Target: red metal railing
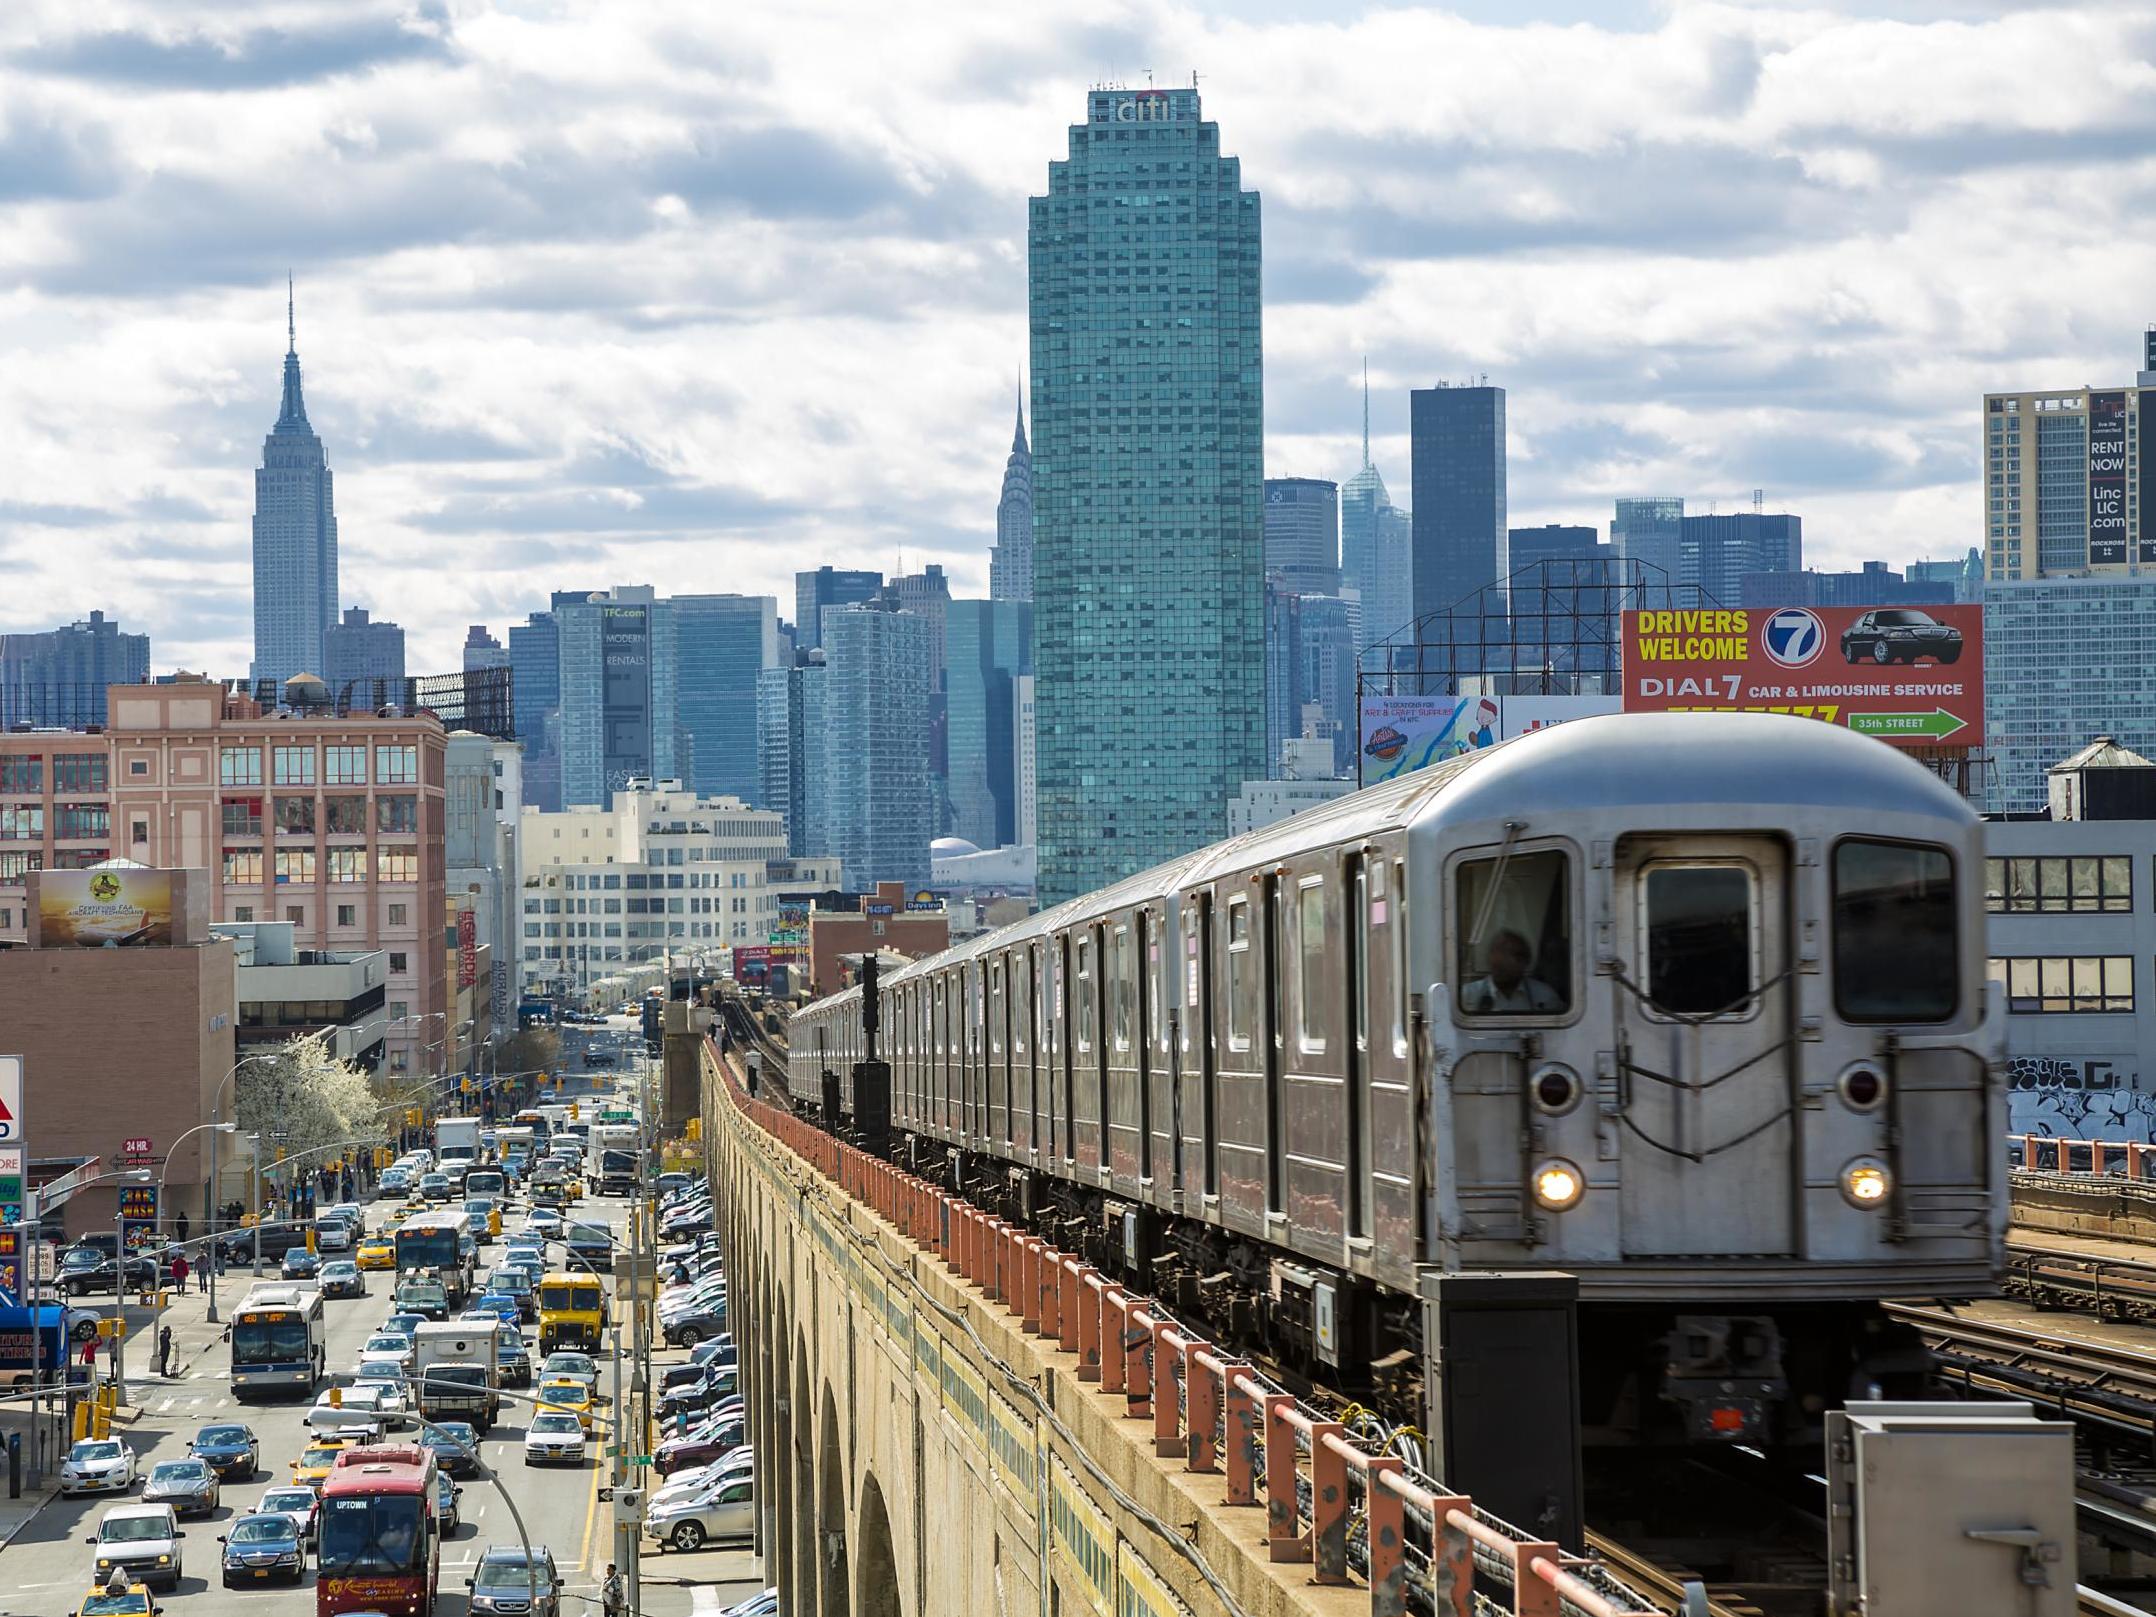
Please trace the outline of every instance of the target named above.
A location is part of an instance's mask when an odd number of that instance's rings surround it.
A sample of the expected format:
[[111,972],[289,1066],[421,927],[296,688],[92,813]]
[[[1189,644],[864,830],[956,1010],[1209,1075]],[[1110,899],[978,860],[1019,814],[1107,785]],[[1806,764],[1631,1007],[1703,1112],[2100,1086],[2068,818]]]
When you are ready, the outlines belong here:
[[2009,1160],[2015,1168],[2023,1170],[2125,1178],[2133,1180],[2156,1179],[2156,1144],[2113,1140],[2087,1140],[2029,1134],[2007,1135]]
[[747,1095],[732,1069],[707,1040],[706,1054],[732,1104],[769,1135],[1009,1311],[1027,1334],[1047,1338],[1078,1359],[1076,1377],[1124,1397],[1126,1417],[1150,1422],[1155,1455],[1182,1460],[1186,1471],[1224,1475],[1226,1505],[1264,1508],[1269,1559],[1310,1565],[1319,1585],[1353,1585],[1359,1569],[1370,1594],[1372,1617],[1403,1617],[1411,1609],[1438,1617],[1466,1617],[1495,1609],[1521,1617],[1653,1617],[1657,1610],[1601,1567],[1515,1529],[1389,1455],[1371,1452],[1343,1428],[1266,1383],[1250,1365],[1202,1340],[1098,1270],[888,1162],[846,1145],[788,1112]]

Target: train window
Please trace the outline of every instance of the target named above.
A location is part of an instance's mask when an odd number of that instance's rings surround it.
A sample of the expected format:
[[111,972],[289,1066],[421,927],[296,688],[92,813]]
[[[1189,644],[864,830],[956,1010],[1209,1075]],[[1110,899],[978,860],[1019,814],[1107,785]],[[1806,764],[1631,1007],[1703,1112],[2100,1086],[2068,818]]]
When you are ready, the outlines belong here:
[[1113,1046],[1119,1053],[1131,1049],[1135,990],[1133,978],[1133,952],[1129,925],[1117,925],[1112,934],[1112,958],[1110,964],[1111,1015]]
[[1018,964],[1010,975],[1011,1011],[1011,1032],[1014,1054],[1025,1057],[1031,1047],[1031,1008],[1032,1004],[1030,950],[1026,961]]
[[989,967],[988,1010],[988,1046],[991,1054],[1001,1056],[1003,1049],[1003,1027],[1002,1022],[1004,1006],[1002,965],[1000,959],[992,962]]
[[[1549,850],[1464,862],[1456,873],[1459,994],[1458,1009],[1464,1017],[1546,1016],[1567,1013],[1571,1004],[1572,958],[1569,863],[1565,853]],[[1399,990],[1406,990],[1404,970]]]
[[1247,1021],[1249,1007],[1243,983],[1246,959],[1250,946],[1248,900],[1238,895],[1229,901],[1227,919],[1227,961],[1224,975],[1226,990],[1226,1025],[1229,1048],[1240,1051],[1250,1049],[1250,1036]]
[[1201,960],[1199,930],[1200,924],[1198,902],[1194,898],[1187,901],[1182,913],[1183,927],[1183,963],[1185,1010],[1180,1020],[1179,1035],[1180,1048],[1186,1055],[1191,1052],[1199,1021]]
[[1076,943],[1073,971],[1072,1015],[1074,1047],[1080,1054],[1090,1052],[1092,1045],[1094,1005],[1093,999],[1092,944],[1090,936],[1081,936]]
[[1958,1009],[1957,919],[1951,858],[1943,848],[1848,838],[1837,845],[1834,854],[1834,967],[1836,1011],[1852,1023],[1944,1021]]
[[[1368,870],[1360,867],[1355,870],[1352,931],[1354,939],[1350,991],[1354,1023],[1353,1034],[1356,1049],[1368,1049],[1368,1008],[1371,917],[1368,909],[1373,877]],[[1376,872],[1376,880],[1382,883],[1382,866]]]
[[1686,1015],[1749,1015],[1755,982],[1753,966],[1755,928],[1754,879],[1750,866],[1731,863],[1650,864],[1643,873],[1642,902],[1647,996],[1656,1009]]
[[[1388,923],[1392,941],[1393,982],[1391,1031],[1394,1055],[1404,1057],[1409,1053],[1408,1010],[1411,994],[1408,918],[1406,913],[1408,894],[1403,860],[1395,859],[1393,863],[1391,888],[1394,896],[1391,910],[1385,915],[1372,913],[1372,924]],[[1373,894],[1373,903],[1382,904],[1385,899],[1382,883],[1384,868],[1382,864],[1374,868],[1381,885]]]
[[1298,884],[1297,903],[1298,994],[1297,1007],[1299,1049],[1307,1053],[1322,1053],[1326,1047],[1325,990],[1328,962],[1323,878],[1305,878]]

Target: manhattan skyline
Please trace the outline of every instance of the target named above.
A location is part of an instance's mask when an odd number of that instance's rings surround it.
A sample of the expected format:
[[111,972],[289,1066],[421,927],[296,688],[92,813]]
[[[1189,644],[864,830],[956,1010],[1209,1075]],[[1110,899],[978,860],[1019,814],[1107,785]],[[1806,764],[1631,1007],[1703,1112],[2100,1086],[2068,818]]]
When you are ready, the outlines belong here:
[[1,632],[44,630],[101,609],[153,637],[155,663],[237,675],[251,660],[250,479],[275,398],[287,263],[307,310],[308,413],[336,465],[341,594],[405,625],[413,670],[455,668],[467,623],[518,623],[560,583],[598,577],[779,595],[800,567],[945,568],[958,595],[987,595],[993,501],[1010,441],[1010,368],[1025,344],[1025,203],[1092,83],[1185,85],[1195,63],[1209,112],[1265,193],[1265,475],[1346,480],[1360,464],[1360,358],[1371,356],[1373,460],[1406,497],[1408,389],[1485,377],[1508,391],[1511,520],[1608,524],[1614,498],[1666,494],[1737,510],[1755,486],[1805,520],[1807,558],[1823,568],[1957,556],[1982,538],[1974,403],[1987,388],[2114,382],[2155,307],[2151,250],[2132,227],[2148,185],[2156,8],[1473,5],[1448,11],[1066,7],[923,28],[899,57],[861,45],[862,8],[749,9],[722,33],[663,6],[521,17],[494,5],[182,4],[108,7],[90,28],[65,4],[17,5],[0,22],[0,271],[8,288],[0,419],[17,451],[0,488]]

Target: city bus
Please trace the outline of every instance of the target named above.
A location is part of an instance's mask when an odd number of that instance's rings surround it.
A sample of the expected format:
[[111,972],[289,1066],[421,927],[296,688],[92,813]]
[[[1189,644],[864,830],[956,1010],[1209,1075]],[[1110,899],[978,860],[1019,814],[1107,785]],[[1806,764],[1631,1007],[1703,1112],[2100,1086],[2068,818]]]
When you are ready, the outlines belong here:
[[318,1287],[293,1285],[258,1285],[249,1291],[231,1317],[231,1382],[235,1398],[244,1399],[259,1393],[292,1388],[310,1396],[324,1371],[326,1351],[323,1301]]
[[461,1307],[470,1293],[475,1247],[469,1215],[461,1209],[425,1212],[411,1217],[396,1229],[396,1266],[399,1274],[418,1269],[438,1270],[452,1310]]
[[317,1532],[317,1617],[338,1617],[342,1613],[381,1612],[387,1617],[429,1617],[435,1612],[440,1566],[440,1524],[438,1518],[434,1452],[417,1444],[362,1445],[341,1452],[323,1482]]

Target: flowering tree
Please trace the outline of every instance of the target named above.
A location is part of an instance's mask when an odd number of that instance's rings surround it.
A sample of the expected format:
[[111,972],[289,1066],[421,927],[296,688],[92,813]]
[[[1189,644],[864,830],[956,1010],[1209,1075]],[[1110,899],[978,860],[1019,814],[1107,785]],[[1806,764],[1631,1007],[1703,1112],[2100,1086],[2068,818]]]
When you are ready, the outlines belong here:
[[386,1138],[380,1104],[365,1072],[332,1056],[319,1039],[297,1038],[284,1045],[273,1060],[251,1062],[240,1070],[237,1082],[236,1115],[241,1131],[261,1133],[265,1165],[272,1159],[274,1145],[312,1169],[331,1159],[332,1152],[320,1149],[342,1142],[375,1143]]

